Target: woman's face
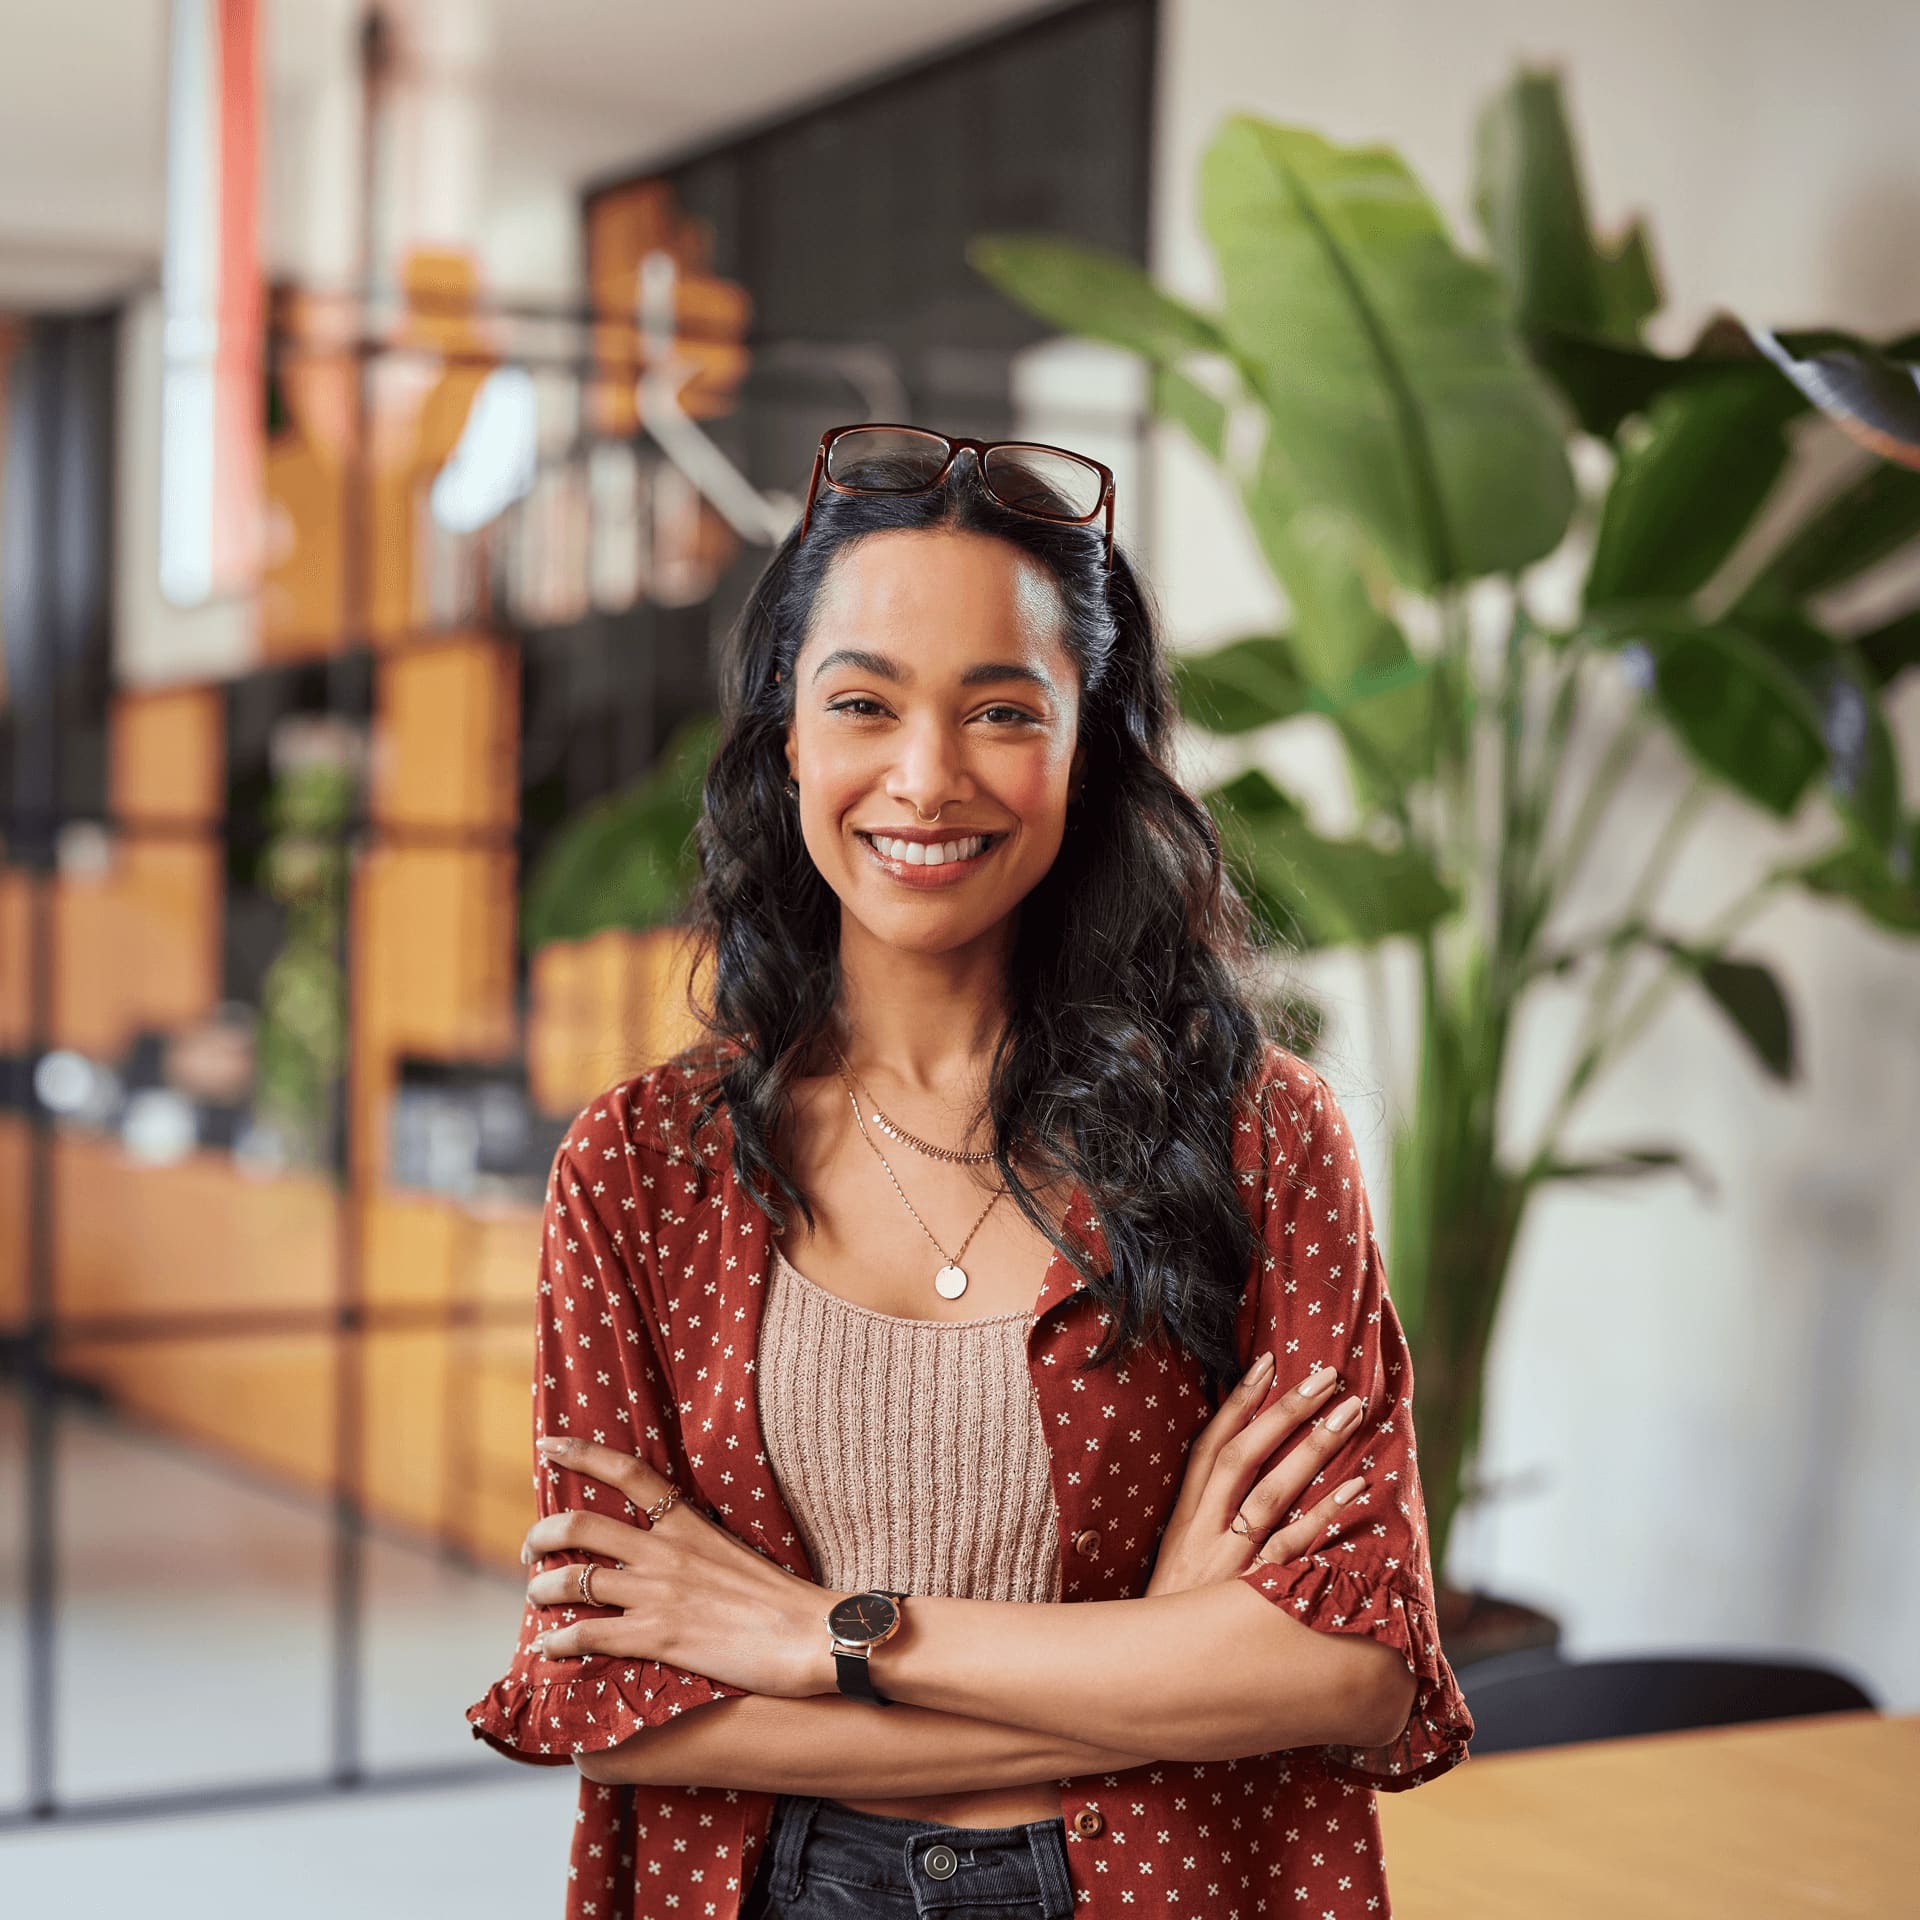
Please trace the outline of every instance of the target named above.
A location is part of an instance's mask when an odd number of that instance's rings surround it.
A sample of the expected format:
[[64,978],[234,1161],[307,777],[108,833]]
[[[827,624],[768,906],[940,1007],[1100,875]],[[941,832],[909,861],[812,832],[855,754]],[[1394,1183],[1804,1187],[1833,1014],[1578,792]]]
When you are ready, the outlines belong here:
[[[952,950],[1001,923],[1050,868],[1062,841],[1069,790],[1078,777],[1079,673],[1061,641],[1062,611],[1050,574],[1015,546],[985,534],[919,528],[867,535],[842,552],[827,573],[795,669],[794,713],[785,749],[808,852],[846,910],[882,943],[925,953]],[[875,845],[895,834],[932,843],[913,850]],[[962,857],[935,864],[936,846]]]

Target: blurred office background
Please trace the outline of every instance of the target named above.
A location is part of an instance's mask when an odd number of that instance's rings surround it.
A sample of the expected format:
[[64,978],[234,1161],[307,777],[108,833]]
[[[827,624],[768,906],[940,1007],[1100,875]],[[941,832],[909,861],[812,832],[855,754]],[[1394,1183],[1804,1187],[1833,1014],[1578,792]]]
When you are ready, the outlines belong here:
[[[1648,212],[1666,283],[1653,343],[1678,353],[1716,310],[1891,336],[1920,318],[1920,162],[1910,132],[1920,18],[1896,0],[1845,0],[1827,32],[1775,0],[1316,5],[1260,0],[1092,0],[1091,4],[550,0],[0,0],[0,1467],[0,1885],[81,1888],[69,1911],[235,1912],[270,1891],[277,1913],[537,1912],[557,1901],[573,1775],[513,1768],[474,1744],[462,1716],[510,1651],[521,1587],[535,1227],[548,1158],[579,1103],[684,1040],[672,933],[581,920],[603,867],[644,922],[659,875],[620,858],[619,825],[674,817],[664,773],[699,752],[719,638],[801,491],[821,428],[867,416],[1073,445],[1116,468],[1120,522],[1183,649],[1273,627],[1276,590],[1233,498],[1188,441],[1154,417],[1130,356],[1055,335],[967,264],[975,234],[1040,229],[1114,250],[1205,301],[1213,265],[1194,211],[1200,153],[1234,109],[1398,148],[1465,236],[1475,113],[1523,58],[1561,65],[1603,218]],[[1685,1139],[1717,1182],[1560,1190],[1529,1220],[1496,1330],[1480,1447],[1445,1574],[1549,1613],[1569,1652],[1733,1648],[1833,1662],[1894,1709],[1920,1706],[1911,1357],[1920,1345],[1920,973],[1900,938],[1796,896],[1745,936],[1792,990],[1803,1070],[1791,1085],[1764,1077],[1709,1005],[1676,999],[1592,1102],[1594,1137]],[[1383,1219],[1396,1062],[1360,961],[1329,952],[1306,969]],[[1681,755],[1656,741],[1581,883],[1595,916],[1628,884],[1686,784]],[[1671,875],[1672,918],[1702,920],[1794,829],[1727,807]],[[1573,1023],[1549,992],[1519,1035],[1515,1103],[1543,1105]],[[1281,747],[1292,788],[1341,804],[1327,743],[1307,734]],[[1913,675],[1886,702],[1905,764],[1920,765]],[[670,376],[680,414],[650,406],[645,378]],[[1911,566],[1868,587],[1912,597]]]

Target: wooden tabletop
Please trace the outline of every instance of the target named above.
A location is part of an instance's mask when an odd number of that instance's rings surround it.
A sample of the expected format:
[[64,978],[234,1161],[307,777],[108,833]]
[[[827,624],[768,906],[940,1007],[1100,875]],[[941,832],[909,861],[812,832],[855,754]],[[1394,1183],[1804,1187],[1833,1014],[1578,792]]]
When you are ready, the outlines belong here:
[[1611,1920],[1698,1920],[1857,1916],[1869,1920],[1920,1913],[1920,1714],[1886,1716],[1861,1711],[1474,1758],[1421,1788],[1377,1795],[1396,1920]]

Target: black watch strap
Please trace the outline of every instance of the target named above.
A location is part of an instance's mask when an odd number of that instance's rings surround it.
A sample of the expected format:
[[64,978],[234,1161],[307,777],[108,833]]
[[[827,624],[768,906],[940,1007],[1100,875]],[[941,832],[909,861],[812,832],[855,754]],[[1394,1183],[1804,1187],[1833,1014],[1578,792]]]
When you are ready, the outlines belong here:
[[873,1683],[868,1655],[865,1651],[857,1653],[836,1649],[834,1656],[837,1670],[839,1691],[845,1696],[862,1699],[877,1704],[891,1704],[890,1699],[879,1692]]

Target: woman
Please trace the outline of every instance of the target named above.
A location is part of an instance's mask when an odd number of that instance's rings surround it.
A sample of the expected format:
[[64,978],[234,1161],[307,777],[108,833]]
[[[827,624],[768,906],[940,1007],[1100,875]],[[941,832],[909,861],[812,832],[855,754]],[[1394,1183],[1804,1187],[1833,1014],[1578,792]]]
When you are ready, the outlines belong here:
[[511,1669],[468,1714],[477,1735],[513,1757],[581,1772],[567,1916],[798,1920],[925,1913],[1383,1915],[1388,1909],[1373,1792],[1424,1781],[1462,1760],[1473,1726],[1438,1643],[1411,1420],[1412,1373],[1343,1114],[1323,1078],[1263,1032],[1253,1010],[1258,961],[1207,815],[1170,772],[1170,677],[1145,591],[1111,538],[1112,476],[1095,462],[893,428],[828,434],[801,519],[744,608],[724,666],[723,738],[705,782],[697,908],[707,1042],[605,1093],[573,1122],[549,1183],[534,1395],[540,1518],[527,1534],[528,1604]]

